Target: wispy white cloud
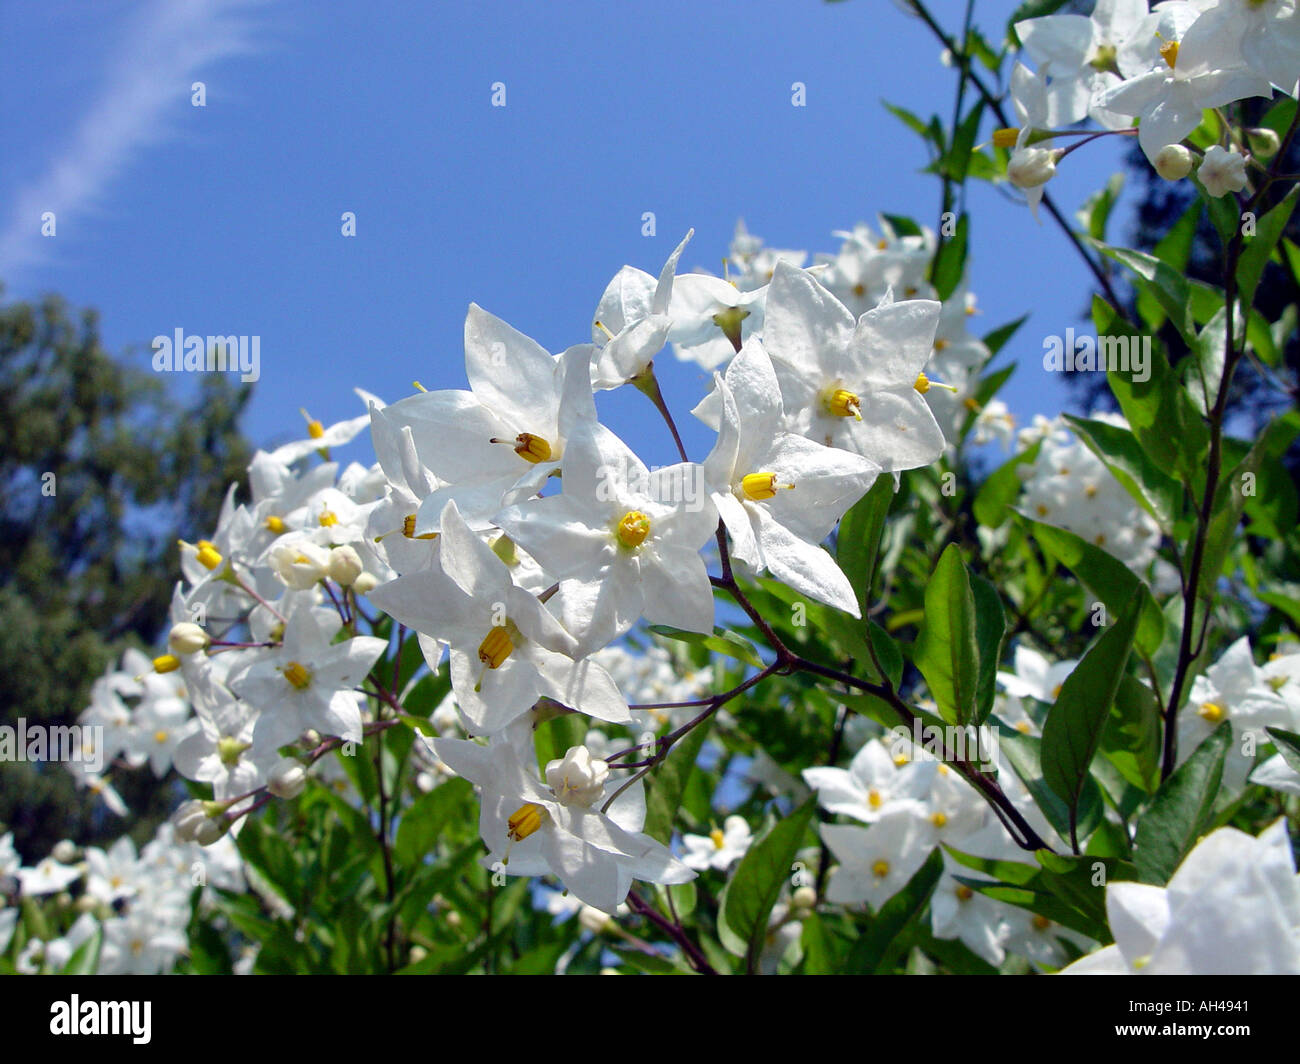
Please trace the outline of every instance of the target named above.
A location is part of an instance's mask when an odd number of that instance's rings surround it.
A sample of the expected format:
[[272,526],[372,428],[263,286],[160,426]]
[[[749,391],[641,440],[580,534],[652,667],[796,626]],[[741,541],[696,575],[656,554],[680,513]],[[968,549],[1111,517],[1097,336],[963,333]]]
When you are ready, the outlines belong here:
[[168,110],[190,97],[190,87],[203,69],[219,60],[253,50],[248,13],[258,0],[154,0],[125,25],[106,62],[100,88],[63,138],[57,138],[47,165],[37,178],[20,189],[0,230],[0,277],[11,281],[22,269],[45,260],[57,250],[57,241],[41,237],[41,214],[54,211],[60,229],[106,202],[113,187],[140,159],[142,149],[172,136],[166,120]]

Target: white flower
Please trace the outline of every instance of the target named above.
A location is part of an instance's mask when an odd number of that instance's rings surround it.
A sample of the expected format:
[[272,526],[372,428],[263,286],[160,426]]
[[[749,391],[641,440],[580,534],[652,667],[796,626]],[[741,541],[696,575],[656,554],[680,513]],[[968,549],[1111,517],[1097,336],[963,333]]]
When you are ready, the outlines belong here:
[[784,417],[776,373],[760,342],[752,340],[734,357],[724,376],[714,376],[723,400],[723,413],[716,445],[704,463],[705,477],[715,505],[731,536],[733,556],[756,571],[766,570],[796,590],[857,616],[860,610],[851,584],[830,555],[820,545],[842,514],[868,491],[880,468],[860,455],[823,445],[782,430]]
[[868,829],[845,825],[826,824],[821,827],[822,838],[840,864],[832,871],[825,895],[828,901],[840,904],[867,903],[874,910],[903,888],[925,861],[931,847],[922,837],[919,821],[904,808],[885,814]]
[[627,632],[638,619],[711,634],[714,614],[712,589],[700,550],[717,529],[716,507],[703,489],[702,468],[692,463],[680,463],[651,473],[631,450],[609,430],[594,422],[582,424],[569,442],[563,465],[563,493],[509,507],[496,516],[497,524],[561,583],[558,597],[565,626],[579,638],[579,654],[589,653]]
[[62,864],[47,856],[31,868],[20,868],[15,871],[19,881],[21,893],[26,896],[37,896],[58,893],[83,877],[84,866]]
[[548,764],[548,787],[524,768],[518,747],[526,745],[525,758],[532,760],[531,728],[525,727],[510,735],[497,734],[485,748],[471,741],[440,739],[431,741],[437,753],[454,771],[479,785],[483,796],[479,831],[490,852],[483,865],[513,875],[554,874],[580,901],[611,915],[626,898],[633,879],[669,884],[686,882],[696,876],[664,846],[640,831],[645,816],[644,793],[638,782],[628,789],[603,813],[600,805],[613,795],[614,781],[604,782],[597,793],[600,763],[583,756],[583,748],[572,748],[561,762]]
[[1165,888],[1142,883],[1112,882],[1106,886],[1107,919],[1116,943],[1084,957],[1064,969],[1061,974],[1165,974],[1198,975],[1300,974],[1300,890],[1285,821],[1277,820],[1256,839],[1232,827],[1223,827],[1203,838],[1187,856]]
[[852,817],[872,824],[887,813],[901,810],[922,811],[922,803],[931,786],[936,766],[935,762],[906,761],[901,765],[896,762],[882,742],[874,739],[865,743],[855,755],[847,770],[833,767],[814,767],[802,770],[803,779],[817,794],[819,804],[829,812]]
[[450,672],[457,703],[475,734],[489,735],[501,731],[545,696],[600,719],[625,723],[632,718],[610,674],[593,661],[573,661],[576,642],[536,596],[514,583],[507,565],[464,523],[453,502],[448,502],[441,519],[442,543],[438,568],[410,574],[371,592],[371,600],[406,626],[450,645]]
[[753,839],[748,823],[742,816],[732,815],[725,819],[723,829],[715,829],[707,836],[686,834],[681,838],[686,851],[683,861],[688,867],[701,871],[709,868],[724,871],[745,854]]
[[1239,192],[1246,186],[1246,159],[1236,151],[1228,151],[1217,145],[1213,145],[1206,152],[1203,160],[1197,172],[1202,184],[1211,196],[1219,197],[1231,192]]

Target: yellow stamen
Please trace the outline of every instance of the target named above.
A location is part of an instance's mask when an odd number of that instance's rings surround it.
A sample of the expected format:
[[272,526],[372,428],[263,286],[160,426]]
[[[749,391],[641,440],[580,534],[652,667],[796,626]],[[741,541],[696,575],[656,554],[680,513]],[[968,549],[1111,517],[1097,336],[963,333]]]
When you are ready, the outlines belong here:
[[324,433],[323,427],[320,421],[311,418],[304,409],[300,408],[300,412],[307,422],[307,431],[310,438],[314,439],[318,439],[322,437]]
[[200,540],[197,544],[197,551],[196,558],[207,570],[213,570],[221,564],[222,556],[210,541]]
[[287,682],[297,690],[303,690],[310,686],[312,678],[311,672],[301,664],[296,662],[292,662],[283,669],[283,674]]
[[321,511],[319,519],[319,524],[323,527],[332,527],[338,523],[338,517],[331,511],[327,509]]
[[[868,804],[872,810],[877,810],[881,807],[883,800],[879,791],[873,788],[868,793]],[[898,764],[905,763],[905,758]]]
[[543,438],[533,434],[525,432],[519,434],[516,438],[514,449],[516,453],[529,462],[535,464],[549,460],[552,456],[552,451],[548,442]]
[[972,899],[974,895],[973,889],[963,884],[959,884],[955,892],[959,901],[968,901]]
[[935,812],[930,818],[931,823],[937,828],[943,828],[946,824],[948,820],[947,816],[941,812]]
[[614,335],[601,321],[595,321],[594,326],[604,332],[607,338],[611,340],[614,339]]
[[1179,43],[1175,41],[1167,41],[1159,48],[1159,53],[1171,70],[1175,68],[1179,52]]
[[277,535],[283,533],[286,527],[283,520],[279,516],[271,515],[266,518],[265,525],[266,529]]
[[924,372],[920,372],[913,386],[917,392],[924,395],[930,390],[930,381]]
[[630,511],[623,516],[616,527],[616,536],[618,540],[625,548],[632,549],[639,547],[650,534],[651,525],[649,516],[639,511]]
[[499,668],[515,649],[514,645],[505,625],[492,628],[481,644],[478,652],[479,660],[489,668],[494,669]]
[[941,352],[947,349],[951,344],[949,340],[942,338],[938,338],[934,341],[933,348],[936,352]]
[[508,838],[515,842],[521,841],[533,834],[541,827],[544,819],[548,814],[543,807],[534,803],[526,803],[508,818]]
[[861,298],[865,296],[866,292],[866,286],[860,282],[854,286],[852,292],[856,297]]
[[973,397],[967,397],[963,402],[964,407],[974,413],[979,413],[982,409],[977,400]]
[[170,734],[166,730],[160,729],[154,732],[153,738],[156,743],[161,744],[166,742]]
[[1216,724],[1223,720],[1226,715],[1225,709],[1218,704],[1211,702],[1204,702],[1198,711],[1198,715],[1211,724]]
[[180,667],[180,660],[177,656],[170,654],[165,654],[153,659],[153,664],[155,672],[160,673],[166,673],[174,671]]
[[872,871],[875,876],[882,879],[889,875],[890,867],[888,861],[881,859],[875,862],[872,866]]
[[743,494],[750,499],[757,501],[761,501],[773,498],[779,489],[794,490],[795,484],[778,484],[775,473],[752,473],[743,477],[741,487]]
[[710,832],[710,838],[717,849],[721,850],[724,846],[725,837],[723,832],[719,829],[715,829]]
[[844,389],[836,389],[825,398],[825,405],[827,412],[833,416],[844,417],[852,416],[859,421],[863,420],[860,413],[860,400],[857,395]]
[[1015,147],[1021,130],[1017,127],[1006,127],[994,131],[992,141],[994,147],[999,148],[1010,149]]
[[1032,921],[1033,927],[1040,932],[1048,930],[1052,925],[1052,921],[1044,916],[1040,915],[1035,915]]

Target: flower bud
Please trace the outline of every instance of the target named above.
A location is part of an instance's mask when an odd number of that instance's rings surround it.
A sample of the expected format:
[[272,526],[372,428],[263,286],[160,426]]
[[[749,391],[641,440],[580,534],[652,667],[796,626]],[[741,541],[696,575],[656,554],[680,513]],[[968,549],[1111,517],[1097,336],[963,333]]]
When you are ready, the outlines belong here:
[[221,806],[223,803],[211,803],[196,799],[184,802],[172,817],[177,842],[195,842],[205,847],[216,841],[224,834],[226,829],[224,823],[213,816],[209,809],[211,805]]
[[295,542],[285,542],[283,537],[272,550],[270,556],[271,565],[276,573],[287,586],[295,590],[308,590],[327,574],[330,562],[330,551],[302,537]]
[[1207,192],[1214,197],[1219,197],[1231,192],[1241,191],[1246,185],[1246,160],[1240,153],[1227,151],[1218,145],[1214,145],[1207,150],[1198,171],[1198,175]]
[[1154,166],[1159,176],[1168,181],[1176,181],[1187,177],[1193,167],[1194,155],[1189,149],[1180,144],[1170,144],[1163,148],[1158,154],[1154,162]]
[[792,896],[792,908],[809,910],[815,907],[817,900],[816,892],[813,887],[805,886],[797,887]]
[[352,586],[355,593],[359,595],[364,595],[375,588],[379,583],[378,577],[368,572],[362,571],[354,580]]
[[51,856],[58,862],[64,864],[69,864],[77,859],[78,848],[71,840],[63,839],[56,843],[51,852]]
[[199,625],[189,622],[183,622],[174,626],[168,636],[168,647],[177,655],[189,655],[205,649],[209,643],[209,637]]
[[1048,182],[1055,174],[1057,161],[1061,153],[1061,149],[1019,148],[1011,155],[1007,165],[1007,176],[1013,185],[1022,189],[1030,189],[1039,187]]
[[1281,144],[1279,135],[1273,130],[1266,128],[1251,128],[1246,131],[1247,139],[1251,152],[1255,157],[1266,160],[1272,158],[1280,149]]
[[334,547],[330,552],[328,570],[329,577],[341,586],[346,587],[351,586],[363,572],[364,568],[361,558],[355,549],[349,545]]
[[614,921],[610,915],[589,905],[584,904],[578,914],[578,922],[585,929],[595,934],[602,934],[614,928]]
[[296,759],[287,757],[282,759],[272,768],[268,781],[268,789],[272,795],[285,799],[294,799],[306,788],[307,774],[305,767]]

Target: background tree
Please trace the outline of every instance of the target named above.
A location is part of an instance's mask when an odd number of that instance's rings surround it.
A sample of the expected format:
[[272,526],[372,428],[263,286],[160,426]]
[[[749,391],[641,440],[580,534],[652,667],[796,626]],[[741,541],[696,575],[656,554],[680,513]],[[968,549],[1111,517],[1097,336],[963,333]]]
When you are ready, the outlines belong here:
[[[92,682],[127,645],[153,646],[163,631],[179,566],[177,538],[194,539],[214,526],[228,484],[243,481],[251,451],[237,424],[252,391],[216,373],[201,375],[193,402],[182,403],[151,373],[107,352],[101,344],[96,311],[73,312],[59,296],[49,296],[37,304],[16,302],[0,305],[0,540],[0,612],[6,627],[0,646],[0,723],[72,724],[87,703]],[[16,846],[28,861],[38,859],[60,837],[87,843],[116,837],[124,825],[57,764],[0,763],[0,822],[13,830]],[[145,840],[172,805],[165,784],[146,771],[119,774],[117,785],[130,809],[146,813],[132,828]]]

